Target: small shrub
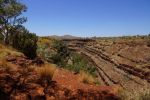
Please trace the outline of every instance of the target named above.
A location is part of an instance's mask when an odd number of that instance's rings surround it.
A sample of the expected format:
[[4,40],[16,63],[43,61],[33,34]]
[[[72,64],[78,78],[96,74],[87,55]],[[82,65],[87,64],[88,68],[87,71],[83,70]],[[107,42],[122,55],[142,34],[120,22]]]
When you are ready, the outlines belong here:
[[49,62],[52,62],[52,59],[51,58],[55,52],[54,49],[53,47],[52,49],[52,45],[54,41],[54,40],[50,38],[40,37],[38,38],[37,47],[37,55],[43,59]]
[[54,61],[52,62],[60,66],[66,66],[67,64],[68,59],[70,55],[70,52],[66,44],[64,43],[62,42],[64,41],[55,41],[52,47],[55,49],[56,53],[52,55],[51,59]]
[[97,86],[101,85],[100,81],[98,80],[96,80],[95,83]]
[[42,81],[46,81],[48,83],[52,82],[51,81],[53,76],[56,69],[57,68],[53,65],[45,64],[47,65],[44,65],[40,67],[39,67],[36,69],[38,74],[40,75],[41,82]]
[[73,71],[77,73],[78,73],[82,70],[86,72],[87,72],[94,77],[96,77],[97,73],[96,75],[96,68],[91,64],[82,56],[76,53],[72,53],[71,56],[72,59],[71,59],[73,63],[72,64],[68,64],[65,68]]

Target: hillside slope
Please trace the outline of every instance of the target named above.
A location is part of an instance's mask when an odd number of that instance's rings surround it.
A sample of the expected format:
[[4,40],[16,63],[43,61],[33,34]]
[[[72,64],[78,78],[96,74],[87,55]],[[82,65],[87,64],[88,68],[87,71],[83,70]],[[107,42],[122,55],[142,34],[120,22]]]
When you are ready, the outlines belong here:
[[[99,100],[119,100],[119,98],[115,96],[116,90],[117,90],[116,86],[110,86],[112,87],[105,86],[101,87],[101,86],[90,85],[82,83],[79,79],[81,75],[75,75],[74,73],[67,71],[63,69],[55,68],[57,69],[53,70],[55,66],[52,64],[47,63],[40,59],[31,60],[26,58],[23,54],[11,48],[8,48],[3,45],[0,45],[0,54],[2,59],[0,59],[0,98],[4,100],[31,100],[29,99],[36,100],[61,100],[59,99],[67,100],[74,99],[78,100],[87,99],[94,100],[92,99]],[[43,69],[47,69],[48,70],[43,70]],[[50,75],[52,76],[47,76]]]

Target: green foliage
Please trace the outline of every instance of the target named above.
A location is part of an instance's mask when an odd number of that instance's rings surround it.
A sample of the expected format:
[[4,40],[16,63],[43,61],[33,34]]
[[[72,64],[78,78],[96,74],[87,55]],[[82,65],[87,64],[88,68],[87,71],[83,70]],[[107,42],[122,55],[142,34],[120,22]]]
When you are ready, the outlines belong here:
[[40,37],[39,37],[38,41],[37,45],[38,43],[37,52],[38,56],[45,60],[49,62],[52,62],[51,58],[54,53],[55,55],[55,52],[52,47],[53,42],[54,40],[50,38]]
[[48,49],[50,48],[43,46],[45,45],[38,45],[37,52],[38,56],[45,60],[49,62],[51,62],[51,58],[53,51],[52,53],[51,49]]
[[55,48],[56,53],[52,55],[51,59],[54,61],[52,62],[60,66],[66,66],[70,53],[69,49],[67,47],[63,42],[64,41],[60,41],[56,40],[53,45],[54,50]]
[[[0,0],[0,11],[1,19],[1,23],[5,23],[9,25],[19,25],[23,23],[24,21],[25,23],[26,18],[22,17],[18,17],[24,12],[26,12],[27,8],[26,5],[25,5],[18,0]],[[8,21],[11,20],[13,21]]]
[[[38,51],[39,56],[50,62],[57,64],[58,66],[66,69],[71,70],[77,73],[81,72],[79,71],[84,71],[95,77],[96,77],[97,73],[96,75],[96,68],[91,64],[82,56],[79,54],[70,52],[70,51],[65,43],[62,42],[64,41],[58,40],[53,40],[49,41],[49,39],[45,38],[40,38],[38,42],[38,48],[37,53]],[[68,62],[70,61],[71,63]]]
[[46,37],[40,37],[38,41],[38,47],[37,51],[38,55],[39,56],[46,60],[46,61],[54,63],[58,65],[59,66],[66,66],[70,53],[70,52],[67,47],[62,41],[53,39]]
[[62,42],[64,41],[56,41],[58,40],[55,41],[53,46],[60,55],[60,56],[64,57],[64,58],[69,56],[70,52],[69,52],[68,48],[65,43]]
[[25,54],[26,56],[32,59],[36,57],[37,42],[38,38],[37,38],[36,34],[30,33],[25,28],[21,28],[21,30],[17,29],[19,30],[15,29],[16,33],[12,35],[14,36],[11,37],[12,41],[12,43],[13,47],[19,50]]
[[25,5],[18,0],[0,0],[0,22],[1,30],[0,30],[3,34],[4,35],[3,39],[5,43],[5,44],[9,44],[10,40],[9,42],[9,36],[13,34],[12,33],[10,30],[15,27],[19,25],[21,25],[28,20],[26,19],[28,18],[24,17],[21,16],[23,12],[26,12],[27,8]]
[[72,60],[72,64],[68,64],[66,67],[68,69],[77,72],[75,73],[79,73],[81,70],[86,72],[90,74],[95,77],[96,77],[96,68],[86,60],[83,56],[76,53],[72,53],[71,56]]

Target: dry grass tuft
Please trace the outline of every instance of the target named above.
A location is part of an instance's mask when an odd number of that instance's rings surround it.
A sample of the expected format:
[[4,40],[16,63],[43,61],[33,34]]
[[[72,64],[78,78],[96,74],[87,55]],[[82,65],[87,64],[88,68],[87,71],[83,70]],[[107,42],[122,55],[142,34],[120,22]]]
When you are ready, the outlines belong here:
[[0,59],[2,59],[9,55],[19,56],[23,56],[24,54],[16,51],[16,50],[10,47],[5,47],[4,45],[0,44]]
[[90,84],[94,84],[96,82],[94,78],[92,78],[94,77],[89,74],[83,71],[80,71],[80,79],[79,77],[80,81],[84,82],[82,83]]
[[118,90],[118,94],[117,94],[119,98],[120,96],[121,100],[130,100],[132,98],[129,93],[129,91],[128,93],[125,89],[124,91],[122,88]]
[[43,82],[43,80],[49,82],[52,80],[54,73],[56,69],[57,68],[53,65],[49,64],[46,64],[40,67],[36,68],[37,73],[40,75],[40,78]]

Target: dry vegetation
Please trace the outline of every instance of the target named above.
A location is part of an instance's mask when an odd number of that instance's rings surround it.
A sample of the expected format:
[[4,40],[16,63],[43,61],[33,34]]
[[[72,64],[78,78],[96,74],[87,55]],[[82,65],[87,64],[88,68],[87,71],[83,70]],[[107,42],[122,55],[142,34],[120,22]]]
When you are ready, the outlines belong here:
[[23,56],[24,54],[23,53],[19,52],[11,47],[7,46],[9,47],[3,46],[5,45],[0,44],[0,59],[2,59],[9,55],[19,56]]
[[46,82],[50,83],[53,77],[54,73],[56,69],[56,66],[55,66],[51,64],[45,64],[41,66],[36,68],[37,73],[41,76],[40,77],[41,81],[48,81]]
[[128,92],[128,91],[121,89],[118,91],[118,96],[123,100],[150,100],[150,90],[146,90],[142,88],[138,91],[135,91],[131,93]]
[[52,59],[51,59],[54,54],[56,54],[56,51],[53,47],[53,46],[55,39],[50,38],[46,37],[48,38],[44,37],[39,37],[37,44],[37,55],[43,59],[49,62],[52,62]]
[[92,78],[94,77],[90,75],[90,74],[83,71],[80,71],[80,76],[79,81],[80,79],[83,83],[90,84],[94,84],[96,81],[96,79]]

